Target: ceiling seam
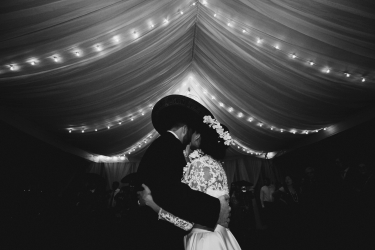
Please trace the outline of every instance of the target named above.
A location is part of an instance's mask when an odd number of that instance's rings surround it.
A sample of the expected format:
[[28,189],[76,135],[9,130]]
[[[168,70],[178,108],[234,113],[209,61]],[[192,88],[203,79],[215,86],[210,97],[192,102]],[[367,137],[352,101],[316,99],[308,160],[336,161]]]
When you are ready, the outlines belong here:
[[195,45],[197,28],[198,16],[199,8],[199,4],[197,4],[196,11],[195,20],[194,29],[193,40],[192,51],[191,64],[194,60],[195,50]]

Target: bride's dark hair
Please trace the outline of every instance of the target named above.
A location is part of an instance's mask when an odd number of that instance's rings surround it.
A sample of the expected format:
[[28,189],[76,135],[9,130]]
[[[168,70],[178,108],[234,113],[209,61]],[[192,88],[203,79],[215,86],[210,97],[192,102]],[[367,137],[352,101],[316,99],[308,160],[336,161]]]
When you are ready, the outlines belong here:
[[[229,146],[225,145],[224,143],[224,139],[220,138],[219,134],[216,131],[216,129],[214,129],[206,124],[204,124],[197,129],[197,132],[200,133],[201,137],[201,141],[200,148],[205,154],[209,155],[216,160],[220,160],[224,158],[226,153],[226,151]],[[224,130],[229,132],[229,130],[225,125],[221,124]]]

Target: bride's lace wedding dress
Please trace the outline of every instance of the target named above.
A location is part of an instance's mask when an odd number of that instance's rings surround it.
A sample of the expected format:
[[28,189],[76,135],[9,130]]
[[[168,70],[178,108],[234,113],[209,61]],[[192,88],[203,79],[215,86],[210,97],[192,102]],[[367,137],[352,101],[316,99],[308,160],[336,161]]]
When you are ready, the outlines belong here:
[[[190,161],[183,170],[183,175],[182,182],[188,185],[192,189],[200,191],[217,198],[220,196],[229,194],[226,174],[220,162],[205,154],[200,150],[196,150],[189,155]],[[159,212],[159,218],[166,220],[187,231],[192,228],[191,232],[184,237],[185,250],[206,250],[210,249],[221,250],[240,250],[241,248],[230,230],[219,225],[216,226],[214,232],[194,226],[194,224],[179,218],[161,209]]]

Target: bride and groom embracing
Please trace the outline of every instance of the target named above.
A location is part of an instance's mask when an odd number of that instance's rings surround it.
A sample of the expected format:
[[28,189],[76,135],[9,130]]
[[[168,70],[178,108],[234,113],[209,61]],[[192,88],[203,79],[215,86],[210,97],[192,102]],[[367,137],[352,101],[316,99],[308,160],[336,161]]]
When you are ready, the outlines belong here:
[[139,215],[138,222],[135,229],[138,238],[137,249],[169,249],[206,250],[210,249],[221,250],[239,250],[240,246],[228,228],[230,213],[227,178],[224,170],[219,160],[223,158],[232,140],[226,127],[215,120],[209,110],[194,100],[180,95],[171,95],[163,98],[155,104],[152,113],[152,123],[161,136],[154,141],[149,147],[142,158],[137,172],[143,191],[138,191]]

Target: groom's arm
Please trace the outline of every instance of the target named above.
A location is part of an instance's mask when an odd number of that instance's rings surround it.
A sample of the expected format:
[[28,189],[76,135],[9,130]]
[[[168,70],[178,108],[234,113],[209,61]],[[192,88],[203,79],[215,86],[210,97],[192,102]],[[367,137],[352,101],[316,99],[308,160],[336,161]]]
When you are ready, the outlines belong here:
[[163,141],[161,141],[151,145],[148,151],[144,156],[144,160],[139,167],[142,173],[143,165],[147,165],[147,177],[144,181],[147,186],[151,189],[152,195],[155,201],[159,206],[175,215],[192,222],[201,224],[211,228],[215,228],[220,212],[220,203],[219,199],[210,196],[204,193],[190,189],[188,185],[181,183],[182,173],[182,169],[186,163],[182,154],[181,146],[177,144],[175,145],[163,145]]

